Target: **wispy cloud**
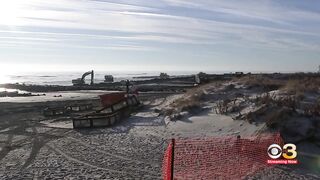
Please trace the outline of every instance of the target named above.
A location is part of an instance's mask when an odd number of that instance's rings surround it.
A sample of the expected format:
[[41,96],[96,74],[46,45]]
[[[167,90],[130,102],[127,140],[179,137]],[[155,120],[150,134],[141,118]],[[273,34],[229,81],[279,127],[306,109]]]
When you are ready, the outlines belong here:
[[[220,42],[239,43],[239,41],[232,40],[232,38],[246,40],[252,44],[263,45],[260,40],[270,37],[274,34],[282,34],[284,37],[274,38],[270,39],[267,48],[272,48],[272,44],[276,44],[286,38],[290,38],[297,41],[296,36],[302,36],[306,35],[319,37],[316,32],[306,32],[288,25],[294,21],[302,20],[319,21],[319,14],[312,12],[280,6],[275,6],[275,2],[269,1],[258,2],[256,1],[222,1],[218,0],[212,1],[203,0],[197,1],[167,0],[154,2],[163,6],[145,7],[142,3],[131,5],[132,1],[113,2],[101,1],[78,1],[72,0],[46,1],[33,0],[29,1],[20,1],[20,7],[24,7],[19,15],[17,22],[12,22],[15,26],[41,27],[71,29],[105,30],[105,35],[99,35],[99,38],[109,39],[134,41],[138,43],[143,47],[143,41],[151,41],[165,43],[210,44]],[[139,34],[148,33],[150,35],[120,36],[107,35],[109,31],[115,31]],[[211,12],[205,16],[201,17],[197,15],[184,15],[191,7],[195,13],[205,10]],[[61,38],[66,35],[75,36],[96,36],[93,34],[79,34],[75,32],[67,34],[61,32],[56,38]],[[223,19],[215,19],[214,17],[220,14],[229,15]],[[260,24],[266,20],[277,24],[275,25]],[[231,22],[232,18],[242,19],[243,21]],[[19,39],[33,38],[25,34]],[[297,43],[288,43],[285,45],[296,47]],[[181,8],[176,11],[168,11],[169,8]],[[250,21],[251,17],[257,21]],[[50,33],[50,28],[48,31],[42,33]],[[308,44],[307,40],[304,44]]]
[[227,0],[229,1],[221,0],[200,0],[196,1],[188,0],[164,0],[169,3],[176,6],[188,8],[193,8],[230,15],[234,17],[251,18],[253,19],[269,21],[274,23],[278,23],[289,24],[290,22],[294,22],[307,19],[317,21],[319,22],[320,13],[313,12],[297,8],[294,6],[290,6],[290,2],[284,5],[278,1],[266,0],[259,1],[245,0],[240,1],[234,0]]
[[320,8],[299,5],[296,1],[287,1],[265,0],[260,1],[246,0],[241,1],[235,0],[147,0],[85,0],[81,1],[75,0],[59,0],[53,1],[31,0],[12,0],[17,6],[11,6],[20,13],[10,14],[12,21],[8,22],[8,19],[0,18],[0,45],[12,48],[18,47],[22,48],[31,44],[36,48],[63,48],[110,50],[125,51],[174,51],[172,47],[178,48],[187,46],[195,49],[203,47],[214,49],[217,45],[221,45],[225,48],[251,49],[256,48],[268,50],[287,51],[309,51],[320,52]]

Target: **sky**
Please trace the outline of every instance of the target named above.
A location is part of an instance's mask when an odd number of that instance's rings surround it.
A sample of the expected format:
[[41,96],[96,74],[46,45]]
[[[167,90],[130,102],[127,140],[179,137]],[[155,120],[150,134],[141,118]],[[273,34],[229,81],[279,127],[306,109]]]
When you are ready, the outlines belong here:
[[320,1],[304,0],[213,0],[56,0],[52,1],[36,0],[1,0],[0,11],[0,72],[29,71],[85,71],[93,69],[107,71],[195,71],[218,72],[223,71],[230,72],[234,71],[271,72],[317,71],[320,64]]

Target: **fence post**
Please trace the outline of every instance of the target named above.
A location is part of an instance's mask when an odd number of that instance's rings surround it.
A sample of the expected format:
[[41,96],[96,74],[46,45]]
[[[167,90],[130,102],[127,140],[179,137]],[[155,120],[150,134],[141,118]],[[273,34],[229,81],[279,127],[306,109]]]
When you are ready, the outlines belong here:
[[237,134],[236,141],[237,155],[238,165],[241,166],[240,164],[240,160],[241,150],[242,149],[241,144],[241,137],[242,136],[238,135]]
[[171,160],[171,180],[175,179],[174,178],[174,152],[175,144],[175,140],[173,137],[171,144],[172,142],[172,147],[171,151],[172,155]]

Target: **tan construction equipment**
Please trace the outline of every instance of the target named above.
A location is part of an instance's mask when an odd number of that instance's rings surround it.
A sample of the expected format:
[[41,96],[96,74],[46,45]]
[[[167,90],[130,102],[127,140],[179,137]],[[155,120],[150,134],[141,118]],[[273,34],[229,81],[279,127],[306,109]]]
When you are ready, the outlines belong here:
[[91,75],[91,80],[90,85],[93,85],[94,81],[93,83],[94,77],[94,71],[92,70],[93,71],[89,71],[83,74],[81,78],[74,79],[73,78],[72,83],[74,86],[85,85],[85,77],[89,75]]

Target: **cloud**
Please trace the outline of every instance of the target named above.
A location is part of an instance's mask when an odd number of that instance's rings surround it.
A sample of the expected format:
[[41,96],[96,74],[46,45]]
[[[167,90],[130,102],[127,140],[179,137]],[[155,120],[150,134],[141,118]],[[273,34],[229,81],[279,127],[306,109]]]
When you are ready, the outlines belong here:
[[[67,47],[88,48],[134,50],[158,50],[164,48],[161,44],[203,45],[226,44],[240,46],[245,43],[248,47],[253,47],[289,50],[320,50],[318,45],[320,38],[317,32],[320,26],[304,24],[309,27],[307,32],[299,27],[304,21],[315,22],[320,22],[319,13],[309,11],[290,6],[285,6],[273,1],[247,1],[201,0],[194,1],[168,0],[151,1],[147,3],[138,0],[132,1],[83,1],[69,0],[49,1],[32,0],[28,1],[18,1],[21,11],[15,21],[9,24],[16,26],[16,30],[1,30],[0,35],[0,42],[5,39],[15,43],[30,43],[45,44],[58,46],[53,41],[64,42]],[[24,28],[30,28],[27,32]],[[12,35],[7,37],[8,33]]]
[[263,0],[259,1],[245,0],[240,1],[236,0],[227,0],[229,1],[221,0],[199,0],[195,1],[189,0],[164,0],[169,4],[171,4],[179,7],[192,8],[210,11],[225,14],[247,18],[269,21],[274,23],[287,24],[291,22],[295,22],[298,20],[303,20],[307,19],[311,20],[320,21],[320,13],[317,13],[297,8],[293,6],[288,5],[284,5],[278,2],[279,1]]

